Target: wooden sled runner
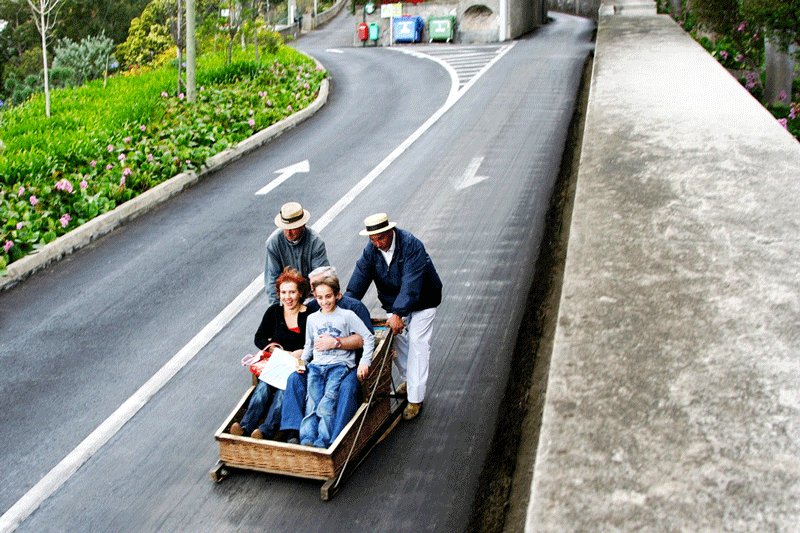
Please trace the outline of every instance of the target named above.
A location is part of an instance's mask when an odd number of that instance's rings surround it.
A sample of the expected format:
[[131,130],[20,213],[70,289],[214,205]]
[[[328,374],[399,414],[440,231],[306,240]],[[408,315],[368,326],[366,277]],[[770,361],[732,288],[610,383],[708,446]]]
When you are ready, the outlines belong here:
[[230,469],[244,469],[326,481],[321,488],[321,499],[328,501],[339,489],[341,484],[364,459],[367,455],[396,425],[407,402],[393,394],[392,373],[392,344],[393,336],[384,323],[373,320],[376,325],[375,336],[376,343],[368,378],[361,383],[364,401],[354,416],[341,432],[329,448],[325,449],[234,435],[228,432],[233,422],[241,420],[256,385],[251,386],[215,434],[215,438],[219,444],[219,461],[210,471],[211,480],[221,482],[229,473]]

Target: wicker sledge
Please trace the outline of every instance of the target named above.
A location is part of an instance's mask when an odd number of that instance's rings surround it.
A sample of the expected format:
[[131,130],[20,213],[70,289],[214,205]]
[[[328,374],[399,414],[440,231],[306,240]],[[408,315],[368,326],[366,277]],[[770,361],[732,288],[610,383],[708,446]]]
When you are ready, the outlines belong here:
[[378,321],[375,334],[376,345],[368,378],[361,383],[364,400],[353,417],[328,449],[324,449],[229,434],[230,425],[242,418],[256,384],[250,387],[215,434],[220,450],[218,463],[209,472],[213,481],[220,482],[228,475],[231,468],[252,470],[326,481],[321,488],[321,499],[328,500],[338,491],[340,483],[363,461],[366,456],[396,425],[406,404],[406,400],[393,395],[392,370],[392,333]]

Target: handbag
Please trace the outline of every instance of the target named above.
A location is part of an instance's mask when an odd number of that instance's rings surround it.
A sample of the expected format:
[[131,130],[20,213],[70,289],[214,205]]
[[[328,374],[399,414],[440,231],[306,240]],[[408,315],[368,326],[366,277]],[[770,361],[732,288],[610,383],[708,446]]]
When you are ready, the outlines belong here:
[[252,374],[259,377],[271,354],[271,350],[276,347],[279,348],[283,348],[277,343],[270,343],[261,351],[255,354],[248,354],[243,357],[241,361],[242,366],[247,366]]

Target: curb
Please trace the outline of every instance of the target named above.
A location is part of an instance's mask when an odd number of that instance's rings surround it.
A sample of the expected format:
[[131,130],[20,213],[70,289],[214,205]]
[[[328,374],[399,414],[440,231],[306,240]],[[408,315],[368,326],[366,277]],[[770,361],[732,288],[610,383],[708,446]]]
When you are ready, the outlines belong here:
[[[329,90],[329,79],[325,78],[321,84],[318,96],[309,106],[242,141],[235,146],[208,158],[198,173],[192,171],[179,174],[76,228],[7,267],[7,274],[0,278],[0,292],[9,289],[36,272],[80,249],[165,202],[185,189],[256,149],[314,115],[327,101]],[[314,58],[317,66],[322,68],[321,63]]]

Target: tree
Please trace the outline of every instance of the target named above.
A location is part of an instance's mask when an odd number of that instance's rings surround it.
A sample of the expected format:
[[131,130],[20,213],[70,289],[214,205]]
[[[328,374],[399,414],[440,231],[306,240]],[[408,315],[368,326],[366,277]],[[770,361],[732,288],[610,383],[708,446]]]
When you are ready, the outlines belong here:
[[46,117],[51,117],[47,53],[47,38],[55,23],[58,7],[62,0],[27,0],[28,3],[33,13],[36,26],[41,36],[41,40],[43,63],[45,101]]
[[58,23],[54,30],[54,36],[58,38],[68,38],[77,43],[88,36],[104,35],[112,40],[116,44],[123,42],[127,36],[131,20],[135,17],[139,16],[150,0],[66,0],[59,10],[59,18]]
[[127,66],[149,64],[160,54],[169,48],[173,42],[168,25],[172,7],[164,0],[155,0],[145,7],[140,16],[131,21],[127,40],[116,48],[117,57]]
[[800,54],[800,0],[744,0],[741,9],[742,15],[764,30],[771,41],[778,43],[786,52],[792,44],[797,47]]

